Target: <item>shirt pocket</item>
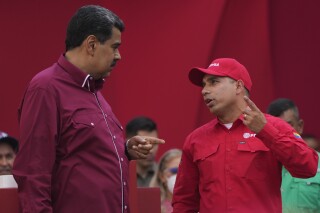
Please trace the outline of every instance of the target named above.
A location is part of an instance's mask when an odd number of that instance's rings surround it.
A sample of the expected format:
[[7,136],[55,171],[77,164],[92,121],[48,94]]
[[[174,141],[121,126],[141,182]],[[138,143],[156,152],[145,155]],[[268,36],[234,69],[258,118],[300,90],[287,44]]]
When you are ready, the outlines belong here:
[[204,183],[213,182],[218,178],[218,171],[219,167],[221,164],[221,160],[219,160],[218,155],[219,145],[221,144],[216,144],[205,147],[198,147],[194,155],[193,162],[196,163],[199,171],[200,179],[202,181],[204,181]]
[[298,185],[297,202],[298,207],[301,208],[314,210],[310,212],[315,212],[320,211],[320,175],[318,171],[317,176],[308,179],[304,179],[294,178],[294,182]]
[[263,144],[264,143],[257,138],[254,137],[247,139],[238,143],[237,150],[240,152],[239,161],[237,161],[243,165],[237,167],[239,168],[238,175],[239,175],[243,178],[249,179],[252,180],[265,180],[267,176],[268,170],[268,158],[270,150],[270,149]]
[[116,115],[111,114],[109,116],[108,114],[108,118],[107,116],[108,120],[110,120],[112,122],[116,124],[116,126],[121,130],[119,131],[123,131],[123,127],[122,126],[118,120],[115,116]]
[[74,128],[78,129],[87,128],[95,128],[96,125],[98,125],[99,120],[97,116],[97,114],[74,114],[72,118]]

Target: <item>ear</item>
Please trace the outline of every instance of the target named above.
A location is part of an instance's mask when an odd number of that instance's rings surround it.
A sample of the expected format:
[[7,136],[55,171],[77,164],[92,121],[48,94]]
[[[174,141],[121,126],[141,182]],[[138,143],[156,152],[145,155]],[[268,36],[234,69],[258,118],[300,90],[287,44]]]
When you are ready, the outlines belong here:
[[89,35],[85,40],[85,44],[84,42],[85,48],[86,50],[89,55],[94,56],[94,53],[96,49],[97,42],[97,38],[93,35]]
[[241,94],[245,89],[244,84],[242,80],[238,80],[237,82],[236,80],[236,94]]
[[299,130],[298,128],[299,132],[297,133],[302,134],[303,133],[304,125],[304,121],[301,119],[300,118],[298,122],[298,126]]

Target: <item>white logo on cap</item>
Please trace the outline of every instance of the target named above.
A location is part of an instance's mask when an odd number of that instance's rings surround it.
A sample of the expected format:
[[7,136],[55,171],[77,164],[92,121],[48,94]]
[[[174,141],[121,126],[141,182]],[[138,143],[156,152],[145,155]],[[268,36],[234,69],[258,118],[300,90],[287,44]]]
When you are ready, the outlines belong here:
[[218,67],[219,65],[219,63],[213,63],[211,64],[210,64],[208,68],[214,66]]

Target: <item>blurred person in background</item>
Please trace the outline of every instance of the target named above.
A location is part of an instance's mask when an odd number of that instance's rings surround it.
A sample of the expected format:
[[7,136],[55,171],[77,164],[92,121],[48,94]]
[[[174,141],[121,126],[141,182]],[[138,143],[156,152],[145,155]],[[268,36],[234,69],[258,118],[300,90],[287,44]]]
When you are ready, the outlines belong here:
[[179,149],[170,149],[163,154],[159,161],[159,165],[157,171],[152,179],[150,183],[150,187],[160,187],[161,197],[161,213],[171,213],[172,211],[172,205],[171,205],[174,187],[179,164],[181,160],[182,151]]
[[[284,166],[282,172],[282,183],[281,187],[282,199],[282,203],[283,213],[320,213],[320,154],[318,151],[319,159],[317,172],[314,177],[306,179],[292,177],[292,176]],[[298,108],[292,100],[284,98],[280,98],[273,101],[269,106],[266,112],[282,119],[292,126],[296,130],[297,134],[295,135],[302,135],[304,127],[304,122],[300,117]],[[306,136],[302,138],[305,140],[308,146],[316,150],[318,144],[314,143],[316,140],[316,138]]]
[[[155,173],[157,168],[157,164],[155,158],[158,150],[158,146],[159,145],[155,144],[146,159],[141,159],[136,161],[137,184],[138,187],[149,187],[150,182]],[[149,136],[153,137],[158,138],[158,132],[156,123],[151,119],[147,117],[143,116],[139,116],[134,118],[127,123],[125,130],[127,139],[137,135],[140,136]]]
[[2,131],[0,131],[0,175],[10,175],[12,174],[12,170],[14,159],[15,161],[16,154],[18,151],[18,140],[10,136],[6,133]]
[[319,137],[318,139],[315,135],[311,134],[304,133],[303,135],[302,133],[302,137],[304,140],[308,145],[310,147],[314,149],[318,152],[320,152],[320,142]]

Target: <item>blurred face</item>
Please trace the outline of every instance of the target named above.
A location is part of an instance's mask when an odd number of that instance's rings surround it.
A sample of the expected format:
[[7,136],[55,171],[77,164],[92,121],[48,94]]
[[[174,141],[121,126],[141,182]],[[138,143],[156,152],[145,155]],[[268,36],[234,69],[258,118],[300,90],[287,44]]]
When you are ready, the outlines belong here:
[[[147,158],[148,159],[141,160],[137,160],[137,164],[142,167],[147,167],[152,166],[155,160],[156,155],[158,150],[158,145],[154,145],[150,152],[150,153]],[[150,131],[141,130],[137,132],[137,135],[141,136],[145,136],[154,137],[158,138],[158,132],[156,130],[149,132]]]
[[93,45],[94,45],[93,54],[93,58],[91,62],[93,69],[90,74],[96,79],[100,79],[109,76],[112,70],[115,66],[117,62],[117,61],[121,59],[121,56],[119,51],[119,47],[121,43],[121,33],[117,28],[113,27],[112,31],[112,35],[111,38],[106,41],[102,45],[98,40],[92,41]]
[[181,157],[179,156],[172,158],[167,164],[165,169],[164,169],[162,180],[164,183],[167,179],[167,178],[171,177],[171,176],[176,174],[181,160]]
[[0,175],[10,175],[13,165],[14,160],[16,155],[15,154],[14,150],[7,144],[1,143],[0,146]]
[[234,104],[236,99],[237,89],[236,81],[230,78],[226,77],[222,77],[210,75],[205,75],[203,78],[203,86],[202,93],[204,100],[205,103],[209,109],[211,113],[216,114],[216,115],[220,113],[224,110],[227,110],[228,106],[232,105]]
[[316,150],[320,151],[320,142],[318,141],[316,140],[318,139],[312,138],[304,138],[304,140],[307,144],[308,146]]
[[160,179],[163,185],[166,189],[167,194],[166,195],[167,197],[171,197],[173,193],[173,190],[179,165],[181,160],[181,156],[177,156],[175,157],[170,159],[165,166],[164,170],[160,174]]
[[285,111],[278,117],[282,119],[292,126],[297,132],[297,133],[302,134],[303,130],[303,124],[304,124],[302,119],[297,118],[297,117],[292,109],[289,109]]

